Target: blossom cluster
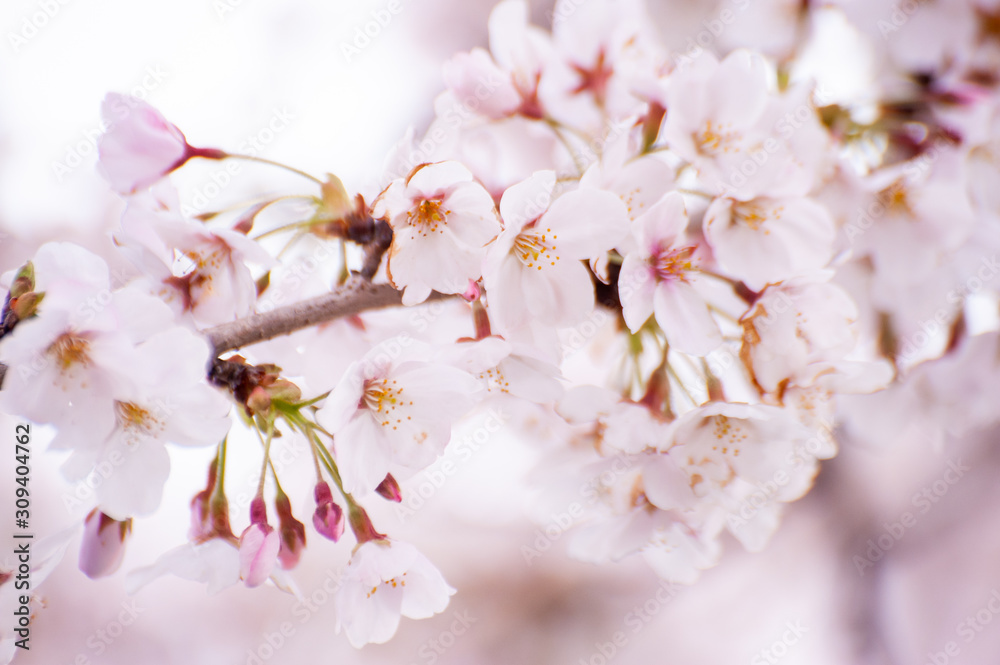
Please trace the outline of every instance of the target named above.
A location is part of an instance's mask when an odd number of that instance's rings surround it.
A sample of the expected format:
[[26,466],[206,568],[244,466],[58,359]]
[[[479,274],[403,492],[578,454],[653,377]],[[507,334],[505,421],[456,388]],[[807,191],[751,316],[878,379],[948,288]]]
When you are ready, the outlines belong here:
[[[800,43],[761,40],[718,57],[703,50],[670,53],[639,1],[558,2],[551,33],[529,23],[525,0],[503,0],[489,20],[489,44],[448,60],[434,120],[420,138],[412,130],[398,143],[368,191],[350,192],[335,174],[317,178],[284,164],[310,188],[195,217],[185,216],[169,175],[194,160],[264,159],[189,145],[182,131],[138,99],[100,141],[100,171],[126,202],[113,254],[126,277],[113,284],[107,258],[65,241],[44,244],[25,265],[6,274],[0,361],[7,367],[0,398],[4,410],[56,428],[52,447],[67,452],[64,475],[78,480],[111,458],[118,460],[86,520],[80,567],[93,578],[118,569],[133,521],[156,513],[170,469],[168,446],[217,446],[205,489],[192,498],[189,541],[128,577],[135,589],[167,573],[207,583],[211,592],[238,583],[293,588],[291,575],[313,533],[337,543],[349,529],[356,543],[336,596],[338,624],[354,646],[391,639],[402,616],[419,620],[444,610],[455,590],[415,546],[384,533],[363,506],[404,499],[408,480],[446,453],[454,427],[498,403],[510,414],[503,427],[536,444],[539,515],[573,506],[568,554],[597,563],[639,556],[666,581],[690,583],[719,562],[727,533],[748,550],[761,550],[779,525],[783,506],[809,492],[822,461],[837,454],[834,426],[877,439],[900,426],[886,413],[921,414],[936,439],[959,417],[977,427],[995,420],[997,264],[996,138],[995,47],[969,60],[943,32],[933,49],[901,38],[883,41],[885,70],[872,82],[879,106],[853,99],[831,101],[793,67]],[[245,453],[226,444],[241,426],[261,443],[260,476],[240,536],[232,530],[226,483],[227,457]],[[280,439],[305,441],[317,476],[307,487],[282,484],[269,454]],[[354,297],[355,309],[310,319],[324,297]],[[227,335],[248,320],[261,331],[279,319],[292,324],[227,345]],[[979,39],[991,23],[971,6],[961,39]],[[314,506],[310,530],[292,514],[303,497]],[[842,12],[862,27],[861,7],[845,1]],[[964,383],[979,398],[955,400],[953,387]],[[815,20],[797,4],[791,21]],[[124,106],[112,92],[103,112]],[[933,20],[930,4],[914,20]]]

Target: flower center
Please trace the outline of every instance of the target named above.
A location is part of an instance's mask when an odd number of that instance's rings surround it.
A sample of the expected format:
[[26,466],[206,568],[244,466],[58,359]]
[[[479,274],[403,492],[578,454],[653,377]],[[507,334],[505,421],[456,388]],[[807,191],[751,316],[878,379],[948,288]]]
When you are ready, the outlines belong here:
[[509,383],[506,379],[501,369],[497,366],[480,373],[478,377],[486,381],[487,387],[487,392],[492,392],[497,391],[505,394],[509,394]]
[[89,342],[85,337],[76,336],[68,332],[59,336],[50,346],[47,351],[55,357],[60,369],[64,372],[76,364],[88,366],[91,360],[88,354],[89,348]]
[[[732,211],[734,221],[738,224],[743,224],[747,226],[752,230],[756,231],[760,229],[764,223],[770,219],[780,219],[785,206],[777,206],[769,210],[758,204],[748,203],[733,204]],[[765,235],[770,233],[769,229],[764,229]]]
[[730,130],[731,123],[727,123],[724,127],[710,120],[706,120],[704,128],[693,135],[696,148],[702,154],[714,157],[721,153],[727,153],[731,151],[738,152],[739,148],[737,142],[743,137],[739,132]]
[[[363,407],[369,410],[381,426],[386,427],[390,426],[395,430],[402,421],[402,414],[396,410],[413,405],[412,401],[404,400],[402,387],[398,387],[396,380],[390,380],[386,378],[370,380],[366,383],[362,399]],[[411,416],[406,416],[406,420],[411,420]]]
[[447,209],[443,209],[441,201],[432,199],[421,200],[418,206],[407,213],[407,222],[410,226],[419,227],[423,236],[435,232],[443,233],[439,226],[447,223],[447,215],[452,212]]
[[657,277],[660,281],[676,281],[689,282],[688,274],[696,269],[691,257],[696,248],[692,246],[657,252],[652,258],[650,262]]
[[[387,587],[397,588],[397,586],[404,587],[406,586],[405,576],[408,574],[404,572],[400,579],[393,577],[388,580],[384,580],[381,584]],[[379,589],[379,585],[377,585],[372,587],[370,591],[367,594],[367,598],[371,598]]]
[[117,420],[125,435],[126,441],[130,445],[139,441],[140,437],[154,437],[165,429],[162,421],[148,409],[131,402],[115,401],[115,411]]
[[[713,434],[721,446],[722,443],[721,453],[728,455],[731,450],[734,457],[739,456],[740,450],[738,444],[747,439],[747,435],[739,422],[733,424],[727,416],[719,414],[712,417],[714,427]],[[714,445],[711,450],[718,452],[720,446]]]
[[900,179],[879,193],[878,198],[892,211],[902,214],[911,214],[913,211],[911,204],[909,193],[905,184]]
[[539,271],[546,262],[554,266],[560,257],[554,254],[556,247],[552,241],[557,240],[557,235],[551,235],[551,229],[547,228],[544,233],[540,234],[534,229],[522,231],[515,239],[512,251],[527,268],[536,267]]

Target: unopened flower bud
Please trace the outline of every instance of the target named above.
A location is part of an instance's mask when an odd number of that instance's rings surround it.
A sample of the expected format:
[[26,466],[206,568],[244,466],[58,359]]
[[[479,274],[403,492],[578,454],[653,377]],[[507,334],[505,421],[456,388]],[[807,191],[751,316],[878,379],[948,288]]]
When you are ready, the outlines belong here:
[[313,526],[319,534],[335,542],[342,536],[345,528],[345,522],[342,508],[333,501],[332,495],[329,485],[325,482],[318,482],[315,488],[314,495],[317,506],[313,516]]
[[251,523],[240,536],[239,545],[240,577],[249,589],[258,586],[268,579],[276,563],[281,543],[278,532],[267,523],[266,508],[263,497],[258,495],[251,503]]
[[386,476],[376,489],[377,493],[388,500],[398,503],[402,500],[401,490],[398,483],[391,474],[387,474]]
[[124,557],[126,536],[131,532],[131,519],[120,521],[114,519],[94,508],[85,520],[84,533],[80,551],[79,569],[92,579],[103,577],[114,573],[120,566]]
[[13,299],[33,291],[35,284],[33,264],[29,261],[19,269],[10,287],[10,297]]
[[255,413],[265,413],[270,410],[272,400],[268,391],[259,386],[253,389],[245,404]]
[[279,491],[275,500],[275,506],[279,519],[280,548],[278,555],[279,564],[286,570],[294,568],[298,563],[306,543],[305,525],[293,516],[289,499],[284,492]]

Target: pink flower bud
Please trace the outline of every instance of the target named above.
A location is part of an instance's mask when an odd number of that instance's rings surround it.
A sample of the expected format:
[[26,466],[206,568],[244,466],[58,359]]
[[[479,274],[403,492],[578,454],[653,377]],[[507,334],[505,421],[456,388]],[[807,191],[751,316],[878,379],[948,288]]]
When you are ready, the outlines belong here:
[[131,519],[119,521],[112,518],[95,508],[86,518],[79,560],[79,569],[89,577],[95,579],[112,574],[119,568],[124,556],[126,536],[131,532]]
[[398,503],[402,501],[401,489],[392,474],[387,474],[386,476],[376,489],[377,493],[388,500]]
[[478,299],[481,294],[481,290],[477,281],[470,279],[466,291],[462,293],[462,297],[468,302],[472,302]]
[[294,568],[298,563],[306,543],[305,526],[292,515],[289,498],[280,490],[275,499],[275,507],[279,517],[280,548],[278,557],[281,567],[286,570]]
[[279,535],[272,527],[266,524],[252,523],[241,535],[239,543],[240,578],[244,581],[247,587],[252,588],[258,586],[267,580],[276,562],[281,543]]
[[350,506],[349,517],[350,524],[359,545],[374,540],[385,540],[387,536],[376,531],[366,511],[356,504]]
[[240,536],[239,545],[240,575],[249,589],[258,586],[268,579],[275,565],[281,544],[281,540],[277,531],[267,523],[266,505],[262,495],[258,495],[251,501],[250,516],[251,523]]
[[223,159],[227,154],[218,150],[194,148],[188,144],[182,132],[174,125],[170,123],[152,106],[136,98],[109,92],[102,106],[102,115],[109,128],[99,140],[99,170],[117,192],[127,194],[149,186],[193,157],[198,156],[213,159]]
[[340,506],[334,503],[329,485],[325,482],[320,482],[315,486],[314,494],[317,506],[313,516],[313,526],[319,534],[333,541],[337,542],[344,532],[345,526],[344,514]]

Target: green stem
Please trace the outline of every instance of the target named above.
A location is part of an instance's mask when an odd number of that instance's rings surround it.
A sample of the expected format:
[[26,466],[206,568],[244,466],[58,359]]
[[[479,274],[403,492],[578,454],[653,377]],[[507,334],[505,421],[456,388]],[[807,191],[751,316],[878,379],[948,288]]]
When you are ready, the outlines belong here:
[[213,489],[212,498],[213,501],[225,498],[224,484],[225,480],[226,454],[228,437],[224,437],[219,446],[216,463],[217,469],[216,483]]
[[301,170],[279,162],[260,157],[248,155],[230,153],[226,153],[226,157],[251,161],[278,167],[299,175],[312,181],[319,185],[325,184],[321,180]]
[[259,427],[255,427],[255,431],[264,448],[264,456],[260,478],[258,486],[257,495],[262,497],[263,493],[267,469],[270,461],[269,456],[269,452],[274,430],[274,420],[269,418],[267,421],[267,436],[266,440],[262,438]]

